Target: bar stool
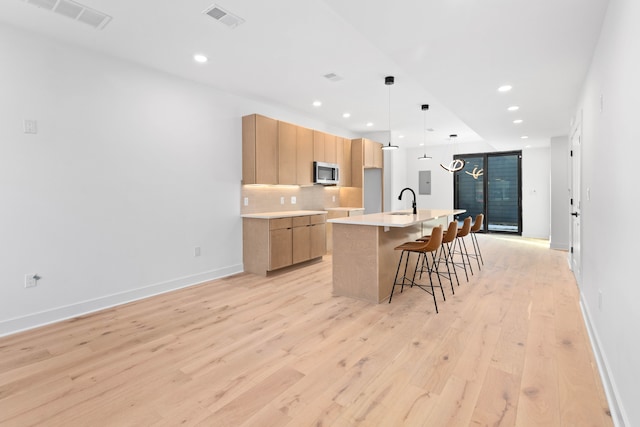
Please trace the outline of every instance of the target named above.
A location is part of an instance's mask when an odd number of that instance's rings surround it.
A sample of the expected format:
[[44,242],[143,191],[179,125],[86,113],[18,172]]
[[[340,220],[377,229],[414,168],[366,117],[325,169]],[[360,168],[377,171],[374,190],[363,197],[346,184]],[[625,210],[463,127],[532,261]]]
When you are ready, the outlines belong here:
[[[433,285],[432,273],[437,271],[437,267],[436,254],[442,243],[442,226],[438,226],[433,228],[428,242],[420,241],[406,242],[393,249],[402,250],[389,300],[390,304],[396,286],[400,285],[402,294],[405,283],[411,287],[415,286],[432,295],[436,312],[438,313],[437,303],[435,297],[434,286],[441,288],[443,299],[446,300],[439,275],[437,274],[439,285]],[[430,289],[425,285],[420,284],[415,281],[415,277],[419,268],[421,257],[424,257],[423,263],[428,267],[426,271],[429,275]],[[407,269],[411,253],[417,253],[418,257],[412,278],[407,277]],[[398,283],[398,276],[405,253],[406,255],[404,273],[401,279],[403,281]],[[431,261],[429,261],[428,254],[431,254]]]
[[475,221],[471,227],[470,232],[472,242],[473,246],[474,252],[473,254],[469,254],[470,257],[475,258],[478,264],[478,269],[481,269],[480,264],[481,261],[483,266],[484,264],[482,256],[476,234],[478,232],[482,229],[484,215],[482,213],[477,215],[476,216]]
[[[459,281],[456,269],[453,260],[453,253],[452,248],[458,232],[458,224],[455,220],[450,222],[446,232],[444,233],[440,250],[440,255],[438,259],[439,266],[443,261],[447,269],[447,273],[441,272],[438,269],[438,274],[448,279],[451,285],[452,293],[455,294],[451,272],[452,269],[455,276],[458,287],[459,285]],[[428,241],[431,236],[424,236],[418,239],[420,241]],[[449,264],[451,261],[451,270]]]
[[469,216],[463,220],[463,226],[458,230],[457,235],[455,240],[455,244],[457,245],[458,249],[456,250],[454,245],[454,254],[460,254],[461,258],[461,262],[454,262],[454,266],[460,268],[464,268],[466,278],[468,283],[469,279],[466,266],[469,265],[469,269],[472,275],[473,272],[467,250],[466,245],[464,238],[470,233],[471,225],[471,217]]

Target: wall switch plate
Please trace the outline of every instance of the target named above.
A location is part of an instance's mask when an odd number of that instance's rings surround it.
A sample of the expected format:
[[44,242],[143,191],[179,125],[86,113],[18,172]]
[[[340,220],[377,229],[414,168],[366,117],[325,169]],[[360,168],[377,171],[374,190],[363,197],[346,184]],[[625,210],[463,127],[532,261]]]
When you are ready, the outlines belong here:
[[27,134],[37,134],[37,122],[36,120],[28,119],[24,119],[23,121],[23,125],[24,133]]
[[283,205],[285,204],[285,197],[280,197],[280,204]]
[[598,290],[598,309],[601,310],[602,310],[602,290]]
[[334,194],[332,197],[332,202],[335,202],[336,200],[336,198]]
[[201,248],[199,247],[195,247],[194,250],[194,255],[195,257],[199,257],[201,254]]
[[248,197],[244,197],[244,202],[243,200],[244,206],[248,206],[249,202],[249,201]]
[[296,196],[291,196],[291,204],[296,204]]

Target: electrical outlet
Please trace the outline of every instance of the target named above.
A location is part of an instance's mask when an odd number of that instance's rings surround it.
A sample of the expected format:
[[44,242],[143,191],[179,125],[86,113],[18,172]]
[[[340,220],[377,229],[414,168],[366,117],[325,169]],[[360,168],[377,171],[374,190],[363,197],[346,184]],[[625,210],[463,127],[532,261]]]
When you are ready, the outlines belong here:
[[285,197],[280,197],[280,204],[283,205],[285,204]]
[[248,197],[244,197],[244,206],[248,206],[249,204],[249,199]]
[[296,204],[296,196],[291,196],[291,204]]
[[25,288],[35,287],[37,286],[37,282],[40,277],[36,274],[26,274],[24,280],[24,284]]
[[334,194],[332,197],[332,202],[335,202],[336,200],[336,198]]
[[194,255],[195,257],[199,257],[201,254],[201,248],[199,247],[195,247],[194,250]]

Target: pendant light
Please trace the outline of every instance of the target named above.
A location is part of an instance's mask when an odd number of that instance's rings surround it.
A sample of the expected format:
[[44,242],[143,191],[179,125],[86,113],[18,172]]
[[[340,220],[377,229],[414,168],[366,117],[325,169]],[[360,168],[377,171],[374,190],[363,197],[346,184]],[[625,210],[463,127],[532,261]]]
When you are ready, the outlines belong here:
[[[446,166],[442,164],[440,164],[441,167],[449,172],[453,173],[457,172],[461,170],[465,167],[466,163],[467,162],[463,159],[453,159],[448,166]],[[453,151],[455,156],[455,138],[457,138],[457,134],[451,134],[450,136],[449,134],[449,139],[454,141],[453,145],[454,145]]]
[[432,159],[432,157],[426,155],[426,131],[427,133],[426,126],[426,113],[429,108],[429,104],[422,104],[421,109],[424,113],[424,121],[423,125],[424,135],[424,148],[425,152],[423,156],[418,157],[419,160],[428,160]]
[[392,76],[388,76],[386,77],[385,78],[385,85],[389,86],[389,106],[388,104],[389,112],[389,140],[388,145],[385,146],[383,145],[382,149],[386,151],[391,150],[395,150],[399,148],[397,145],[392,145],[391,142],[391,87],[394,83],[394,77]]

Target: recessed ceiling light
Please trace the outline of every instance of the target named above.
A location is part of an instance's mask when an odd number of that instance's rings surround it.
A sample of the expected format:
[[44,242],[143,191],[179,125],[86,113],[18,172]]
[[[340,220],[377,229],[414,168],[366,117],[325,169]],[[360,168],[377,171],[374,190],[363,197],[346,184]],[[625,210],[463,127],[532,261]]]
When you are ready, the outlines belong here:
[[344,118],[348,118],[352,115],[350,113],[346,112],[347,113],[343,113],[342,117]]
[[373,123],[371,122],[369,122],[367,123],[366,124],[367,127],[372,127],[373,125]]
[[315,107],[320,107],[322,104],[322,102],[318,100],[314,101],[312,105]]
[[193,57],[196,62],[201,63],[205,63],[209,60],[208,59],[205,55],[201,54],[195,54]]
[[517,119],[512,122],[515,124],[519,124],[523,122],[523,120],[521,119]]
[[399,135],[399,138],[402,139],[404,138],[404,135],[400,134],[402,135]]
[[510,85],[502,85],[504,86],[500,86],[498,89],[499,92],[507,92],[511,90],[512,88],[512,86]]
[[509,108],[508,106],[508,111],[515,111],[519,110],[520,107],[518,106],[510,106]]
[[524,135],[519,138],[523,139],[528,139],[529,137],[525,135]]
[[419,146],[423,146],[426,144],[423,143],[419,143]]

